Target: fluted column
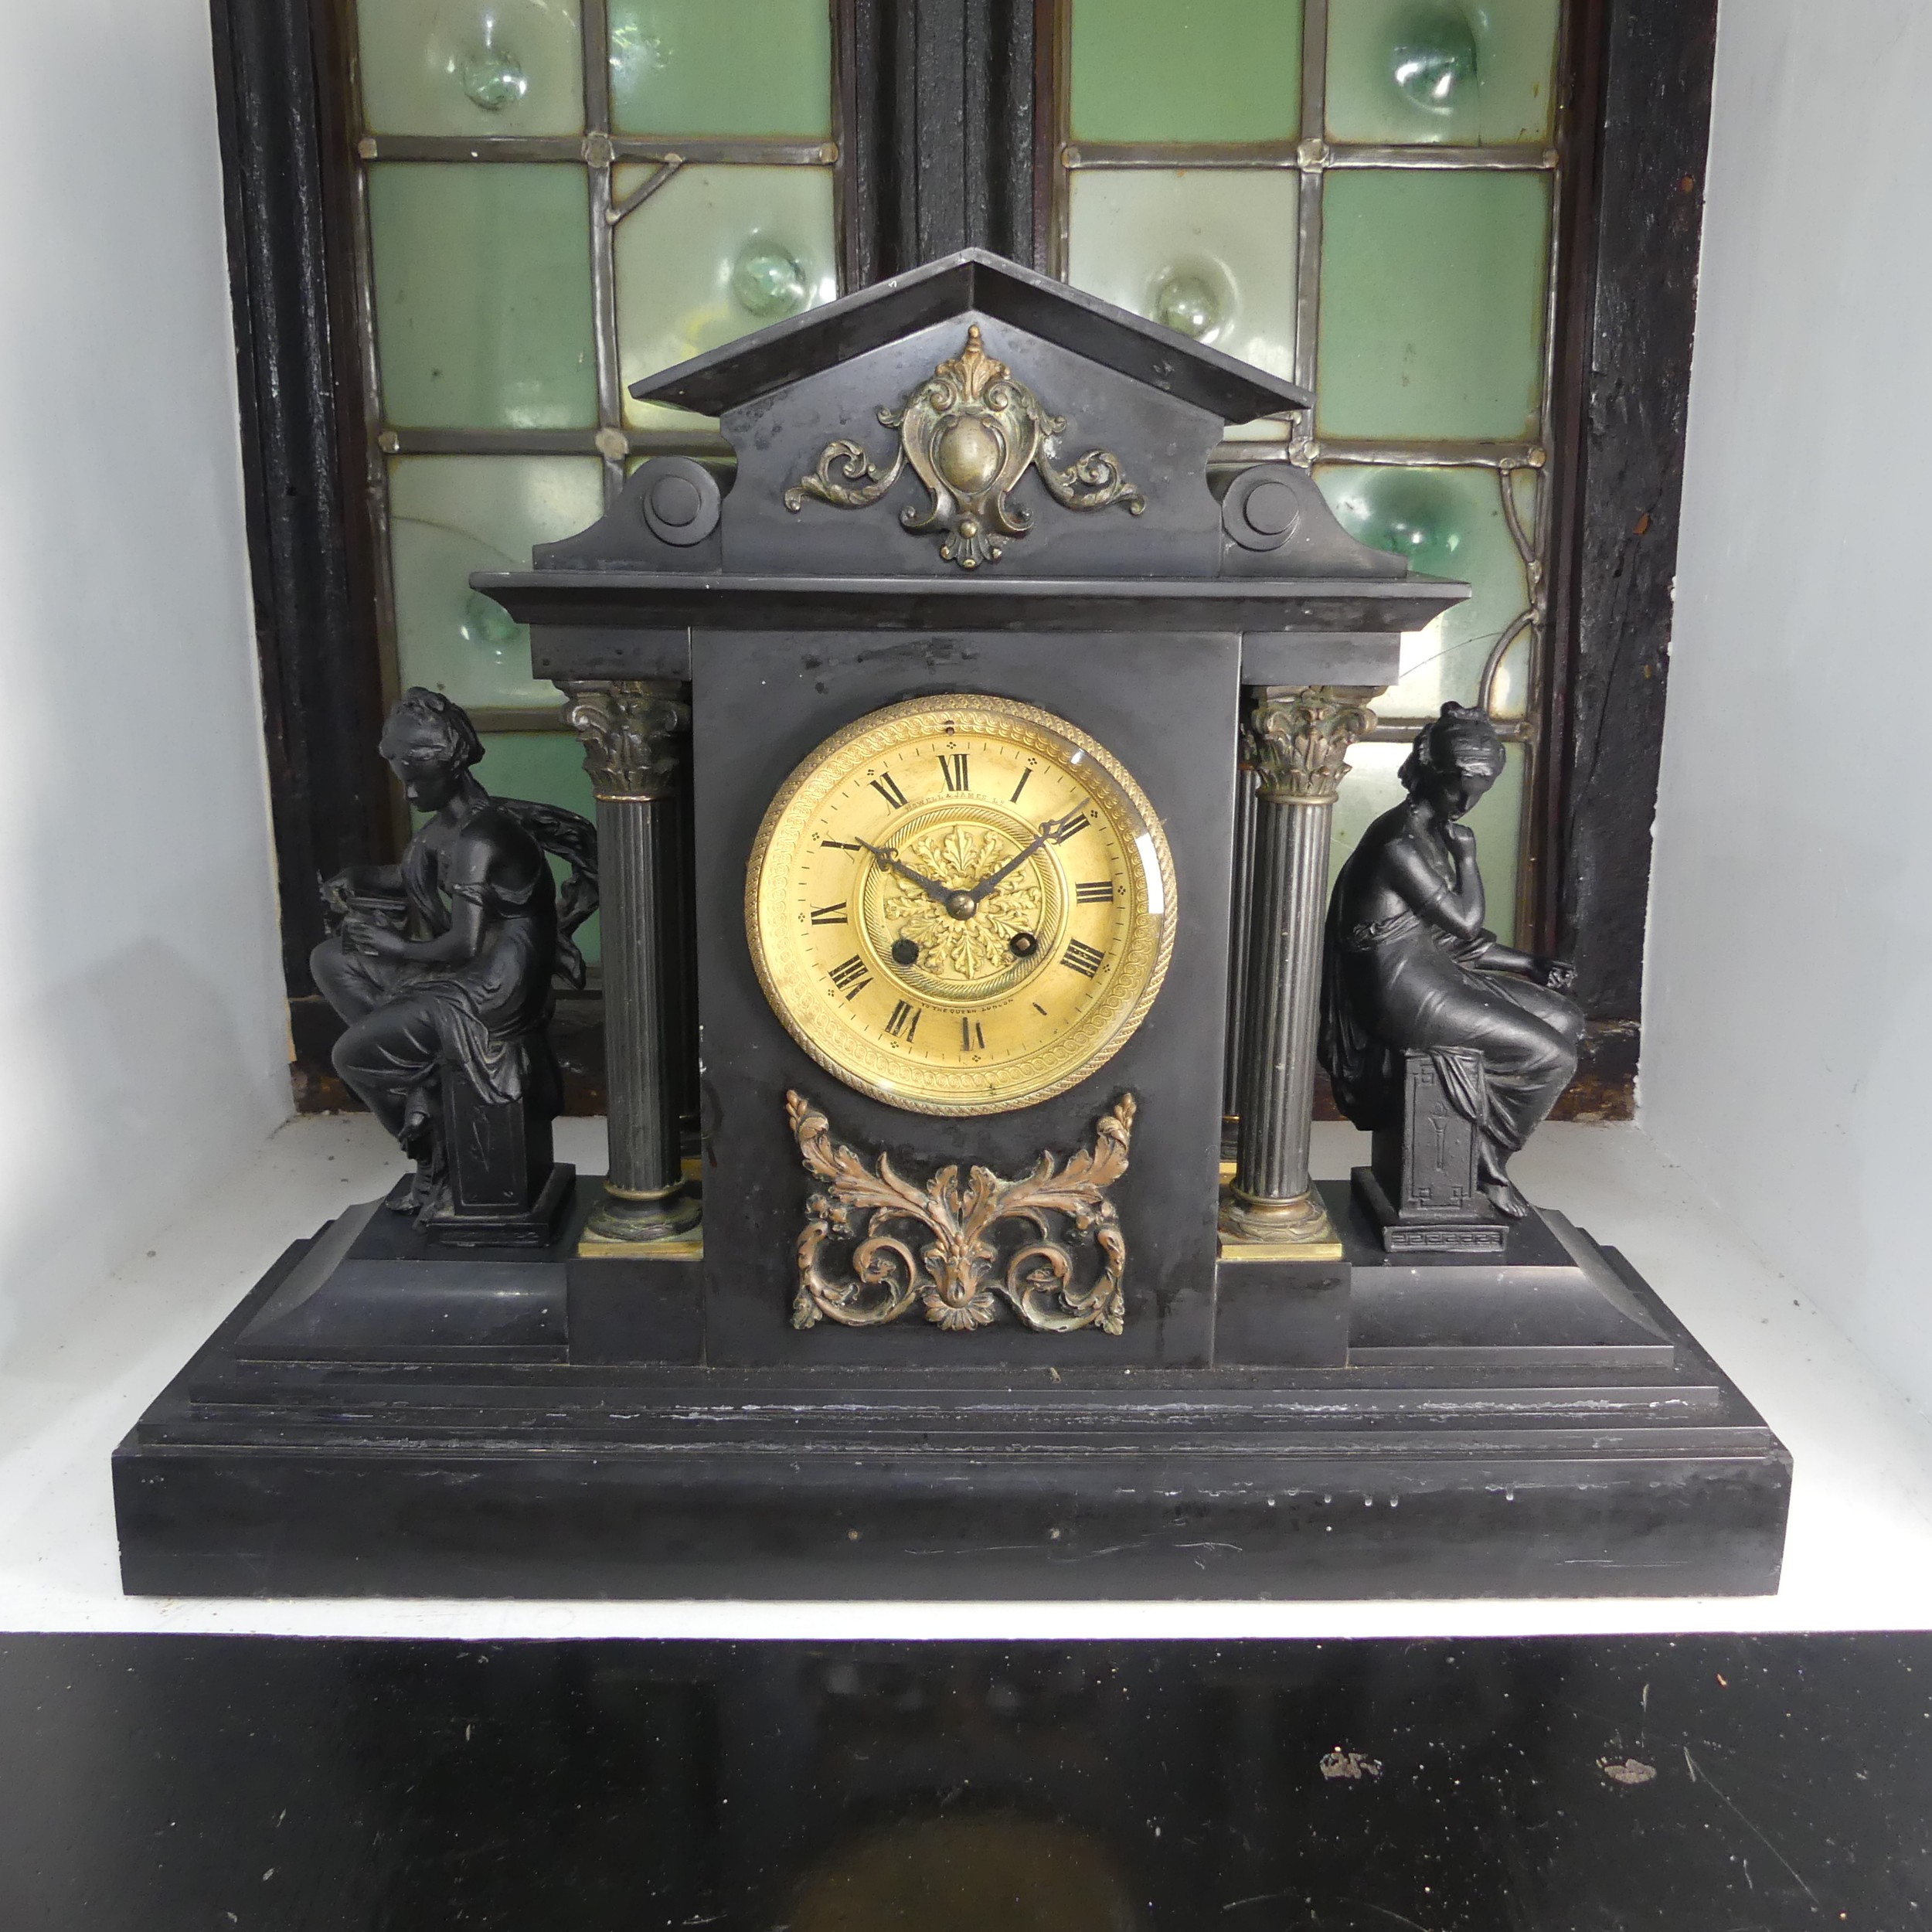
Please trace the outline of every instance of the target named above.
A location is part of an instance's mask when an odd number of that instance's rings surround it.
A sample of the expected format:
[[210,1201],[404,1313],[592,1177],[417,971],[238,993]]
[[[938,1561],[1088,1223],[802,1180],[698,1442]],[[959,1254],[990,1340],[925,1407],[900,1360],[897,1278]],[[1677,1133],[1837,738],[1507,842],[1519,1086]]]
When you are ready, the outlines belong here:
[[1375,725],[1366,702],[1372,689],[1265,687],[1250,692],[1243,740],[1259,779],[1252,833],[1249,937],[1243,998],[1236,1171],[1220,1217],[1225,1253],[1264,1249],[1315,1259],[1339,1257],[1338,1238],[1308,1175],[1325,912],[1332,813],[1349,747]]
[[590,1216],[584,1236],[587,1251],[648,1245],[686,1234],[699,1220],[699,1206],[683,1182],[678,1114],[679,1054],[672,984],[680,944],[675,816],[679,770],[689,729],[689,713],[675,685],[642,681],[569,683],[566,718],[581,740],[597,804],[610,1158],[605,1200]]

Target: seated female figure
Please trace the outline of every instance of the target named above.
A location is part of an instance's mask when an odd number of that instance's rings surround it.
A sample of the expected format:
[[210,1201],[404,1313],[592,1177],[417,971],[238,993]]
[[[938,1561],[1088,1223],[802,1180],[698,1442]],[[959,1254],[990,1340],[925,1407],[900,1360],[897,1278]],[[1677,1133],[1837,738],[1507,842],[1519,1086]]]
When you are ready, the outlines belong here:
[[441,1081],[466,1077],[486,1101],[522,1102],[546,1121],[558,1110],[558,1072],[546,1036],[560,951],[582,971],[560,921],[556,891],[533,817],[562,821],[575,815],[491,796],[471,772],[483,750],[468,714],[441,695],[418,688],[406,692],[389,713],[379,747],[414,808],[433,815],[410,842],[400,866],[352,867],[325,887],[335,930],[311,955],[315,983],[347,1026],[332,1052],[335,1070],[417,1164],[389,1198],[391,1207],[414,1212],[433,1205],[444,1181]]
[[[1568,964],[1505,947],[1485,928],[1485,905],[1473,832],[1461,821],[1502,771],[1502,743],[1483,714],[1451,702],[1420,733],[1400,775],[1408,798],[1374,821],[1340,871],[1331,901],[1325,954],[1320,1054],[1342,1111],[1360,1128],[1395,1126],[1401,1118],[1403,1053],[1430,1049],[1450,1103],[1475,1124],[1479,1186],[1498,1210],[1521,1219],[1528,1206],[1507,1175],[1507,1162],[1546,1117],[1574,1074],[1583,1016],[1565,992],[1574,978]],[[1482,1080],[1471,1082],[1458,1051],[1481,1054]]]

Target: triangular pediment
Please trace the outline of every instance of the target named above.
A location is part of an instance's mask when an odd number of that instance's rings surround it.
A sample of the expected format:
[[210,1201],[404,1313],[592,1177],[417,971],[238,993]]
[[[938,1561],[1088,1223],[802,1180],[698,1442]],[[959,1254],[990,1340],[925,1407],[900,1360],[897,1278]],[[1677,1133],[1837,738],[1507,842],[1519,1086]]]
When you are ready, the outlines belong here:
[[879,283],[686,362],[631,386],[632,396],[716,417],[924,329],[971,314],[1004,322],[1147,387],[1203,410],[1227,423],[1309,406],[1311,398],[1303,388],[1072,287],[984,250],[968,249]]

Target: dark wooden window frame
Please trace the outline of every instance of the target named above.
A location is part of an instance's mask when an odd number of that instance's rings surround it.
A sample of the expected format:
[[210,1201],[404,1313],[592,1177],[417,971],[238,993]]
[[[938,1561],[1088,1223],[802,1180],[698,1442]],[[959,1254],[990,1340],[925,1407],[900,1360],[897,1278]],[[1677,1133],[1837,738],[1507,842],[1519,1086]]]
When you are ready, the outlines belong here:
[[[1664,710],[1715,37],[1716,0],[1581,0],[1571,81],[1577,139],[1567,162],[1556,318],[1560,398],[1549,591],[1553,674],[1543,681],[1535,843],[1544,855],[1533,896],[1532,940],[1575,959],[1590,1026],[1583,1072],[1561,1111],[1573,1117],[1627,1117],[1636,1077],[1651,833]],[[398,824],[388,776],[374,753],[383,696],[373,617],[375,558],[364,502],[369,462],[348,262],[346,60],[335,0],[211,0],[249,532],[298,1105],[343,1104],[327,1063],[333,1025],[308,978],[308,955],[321,933],[318,881],[345,864],[393,854]],[[1056,86],[1053,0],[837,0],[842,123],[852,138],[842,170],[842,274],[853,287],[971,242],[1036,260],[1045,237],[1051,117],[1033,110]],[[594,999],[566,1010],[562,1034],[574,1107],[601,1104],[601,1031]]]

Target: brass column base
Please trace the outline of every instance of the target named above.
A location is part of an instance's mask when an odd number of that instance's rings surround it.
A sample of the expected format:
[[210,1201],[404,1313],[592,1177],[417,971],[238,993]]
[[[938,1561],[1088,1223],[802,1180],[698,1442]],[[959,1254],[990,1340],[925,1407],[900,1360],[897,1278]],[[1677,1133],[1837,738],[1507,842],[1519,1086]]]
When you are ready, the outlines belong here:
[[640,1193],[607,1185],[605,1199],[589,1215],[577,1252],[586,1257],[611,1257],[635,1253],[655,1255],[696,1254],[702,1251],[701,1202],[687,1192],[682,1182],[654,1193]]
[[1330,1261],[1344,1259],[1344,1250],[1319,1196],[1312,1188],[1291,1199],[1274,1200],[1249,1196],[1230,1185],[1223,1191],[1219,1219],[1220,1257],[1224,1260]]

